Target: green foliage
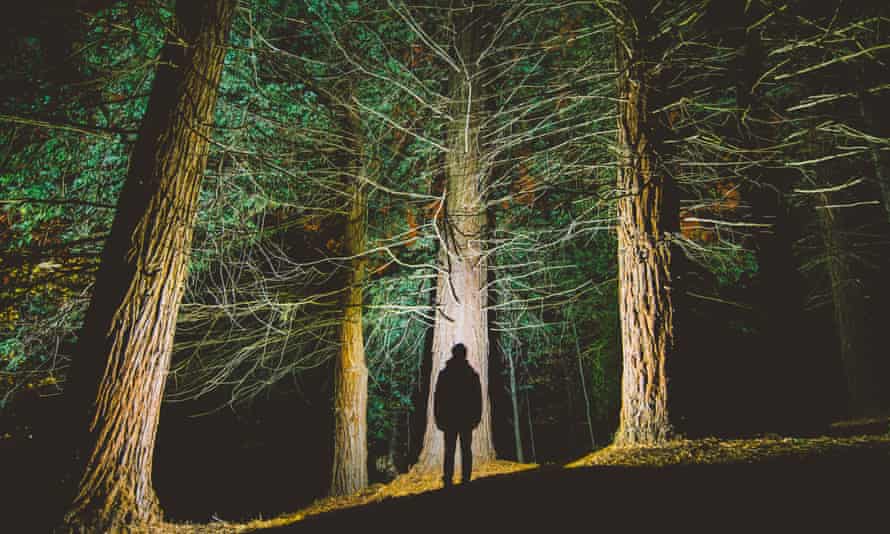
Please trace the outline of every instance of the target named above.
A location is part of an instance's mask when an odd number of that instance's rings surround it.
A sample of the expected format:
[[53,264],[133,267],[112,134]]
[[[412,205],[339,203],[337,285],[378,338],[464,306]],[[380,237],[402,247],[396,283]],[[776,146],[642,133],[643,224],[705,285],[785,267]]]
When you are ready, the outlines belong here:
[[[344,0],[272,1],[242,1],[225,61],[210,156],[200,197],[187,291],[178,325],[173,396],[186,399],[220,388],[241,403],[329,360],[336,352],[343,283],[350,262],[341,252],[351,183],[361,171],[367,180],[368,249],[364,325],[369,381],[369,430],[374,445],[384,444],[412,410],[427,339],[436,317],[433,283],[439,250],[444,147],[452,120],[448,84],[456,68],[441,57],[455,52],[447,11],[416,3]],[[494,22],[510,21],[497,35],[482,66],[485,78],[483,151],[491,171],[483,182],[491,229],[484,242],[492,269],[492,332],[498,354],[517,362],[517,395],[536,398],[529,415],[534,424],[572,417],[581,422],[588,406],[600,440],[618,411],[620,354],[614,232],[616,188],[614,22],[600,3],[494,3]],[[0,101],[3,115],[18,117],[0,130],[0,277],[0,397],[5,402],[11,391],[53,378],[64,367],[90,295],[91,280],[150,91],[158,53],[171,30],[171,13],[162,5],[115,6],[81,20],[67,71],[61,74],[42,38],[16,35],[0,69],[0,81],[21,83],[23,90]],[[748,193],[763,184],[783,190],[800,181],[855,175],[870,155],[849,103],[831,109],[812,105],[787,122],[780,113],[836,89],[845,100],[855,93],[843,84],[847,60],[802,76],[797,71],[879,38],[869,24],[847,25],[830,41],[818,37],[826,25],[792,25],[812,46],[782,49],[777,31],[794,16],[811,17],[803,3],[762,23],[763,36],[773,50],[756,74],[766,116],[739,108],[745,94],[731,78],[741,67],[739,30],[709,25],[690,3],[678,3],[658,39],[682,37],[663,56],[667,101],[656,118],[671,131],[661,164],[682,187],[681,218],[717,219],[718,223],[682,224],[672,236],[701,275],[696,289],[712,302],[727,302],[760,275],[750,223],[763,224],[749,212]],[[808,165],[777,178],[791,156],[802,160],[811,140],[823,156],[840,145],[857,151],[851,163]],[[787,146],[748,151],[752,137],[787,139]],[[750,332],[750,320],[733,316],[727,321],[733,331]],[[867,56],[857,56],[854,70],[872,68]],[[409,9],[415,28],[392,9]]]
[[0,234],[3,238],[0,247],[0,327],[9,338],[2,340],[4,347],[19,347],[6,366],[7,379],[0,387],[5,400],[18,388],[55,385],[57,373],[62,373],[83,314],[98,255],[114,214],[112,209],[127,170],[130,147],[143,112],[154,71],[154,63],[162,41],[163,15],[150,9],[134,10],[117,7],[71,20],[65,37],[72,39],[70,54],[61,65],[46,37],[10,36],[29,56],[4,55],[3,78],[26,89],[0,100],[3,114],[16,119],[0,132],[0,142],[4,147],[0,160]]

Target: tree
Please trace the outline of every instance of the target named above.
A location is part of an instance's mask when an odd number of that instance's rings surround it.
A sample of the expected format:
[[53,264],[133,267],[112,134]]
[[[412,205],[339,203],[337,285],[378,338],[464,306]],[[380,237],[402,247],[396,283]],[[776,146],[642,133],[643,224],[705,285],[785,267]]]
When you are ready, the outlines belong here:
[[[846,380],[850,408],[853,415],[874,416],[880,414],[880,400],[874,373],[872,336],[865,314],[867,310],[867,292],[861,277],[855,275],[851,259],[850,241],[841,211],[822,207],[817,214],[822,232],[826,267],[828,272],[835,322],[837,330],[841,360]],[[829,201],[826,195],[821,195],[822,206],[829,206]]]
[[177,314],[185,281],[201,182],[208,154],[211,127],[228,34],[236,4],[235,0],[212,0],[205,3],[179,2],[176,9],[175,32],[166,43],[109,237],[105,245],[94,292],[78,342],[71,385],[74,404],[89,402],[84,462],[75,497],[64,519],[69,530],[105,531],[161,521],[161,511],[151,483],[153,452],[161,402],[172,350]]
[[335,364],[334,435],[334,457],[330,495],[344,495],[354,493],[366,487],[368,483],[367,462],[367,425],[368,371],[365,359],[363,328],[363,286],[367,259],[364,255],[367,230],[367,189],[364,180],[365,167],[363,145],[362,124],[356,111],[349,108],[346,112],[351,129],[352,144],[356,153],[351,159],[355,162],[348,179],[351,196],[344,237],[344,254],[349,260],[345,286],[343,315],[340,330],[340,352]]
[[885,159],[879,147],[886,143],[886,133],[880,127],[879,104],[885,98],[887,46],[883,28],[888,8],[879,4],[831,2],[821,3],[789,2],[770,31],[777,47],[772,54],[777,65],[765,80],[784,88],[786,139],[794,139],[796,147],[785,148],[783,164],[799,173],[799,185],[793,190],[810,216],[815,239],[804,240],[814,255],[802,268],[819,278],[811,301],[832,306],[838,352],[846,380],[849,410],[852,415],[874,415],[881,411],[879,357],[874,340],[879,336],[873,316],[883,313],[887,291],[882,270],[886,264],[886,245],[890,230],[886,223],[886,200]]
[[676,232],[679,226],[677,187],[670,173],[666,172],[660,157],[664,133],[657,116],[660,78],[664,69],[657,39],[659,31],[657,15],[645,0],[625,0],[622,4],[618,34],[617,56],[619,69],[618,90],[618,137],[619,157],[618,180],[618,230],[619,298],[623,354],[622,399],[619,427],[614,441],[621,445],[656,444],[670,439],[675,431],[668,404],[669,366],[675,354],[675,253],[670,232]]
[[462,342],[467,348],[467,360],[479,375],[483,392],[482,419],[473,434],[473,455],[480,462],[495,458],[491,426],[491,410],[488,389],[488,362],[489,350],[487,306],[487,262],[483,244],[486,228],[485,192],[490,163],[485,160],[480,149],[480,138],[485,97],[480,65],[484,53],[487,10],[473,7],[473,2],[459,2],[459,6],[451,10],[455,31],[455,49],[461,66],[450,72],[451,120],[448,128],[448,149],[445,166],[446,179],[440,241],[439,270],[437,281],[437,306],[432,349],[432,368],[427,407],[427,421],[423,445],[417,466],[428,469],[439,469],[444,453],[444,438],[434,425],[433,400],[438,375],[451,355],[451,346]]
[[739,170],[744,186],[742,196],[750,203],[752,216],[763,229],[752,236],[752,246],[757,265],[757,283],[753,292],[761,350],[762,365],[769,365],[772,371],[761,379],[761,393],[759,403],[747,408],[747,412],[757,412],[758,426],[766,425],[783,427],[793,421],[801,422],[800,403],[804,400],[799,387],[790,389],[788,381],[799,375],[801,365],[807,364],[797,355],[808,351],[801,350],[806,328],[803,311],[804,293],[799,262],[794,253],[793,242],[798,238],[789,193],[795,178],[794,172],[782,168],[779,130],[771,121],[775,102],[768,100],[764,86],[758,82],[772,66],[768,61],[762,28],[747,31],[748,27],[766,15],[766,8],[756,3],[737,2],[733,13],[735,38],[733,42],[738,48],[738,56],[734,70],[738,133],[732,144],[742,149],[739,158],[744,163]]

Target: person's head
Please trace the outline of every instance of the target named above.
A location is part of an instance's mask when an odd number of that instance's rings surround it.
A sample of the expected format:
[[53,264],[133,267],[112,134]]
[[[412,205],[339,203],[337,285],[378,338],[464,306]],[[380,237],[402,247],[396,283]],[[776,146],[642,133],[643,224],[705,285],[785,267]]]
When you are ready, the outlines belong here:
[[458,360],[466,360],[467,352],[465,345],[461,343],[458,343],[453,346],[452,351],[452,355],[453,359]]

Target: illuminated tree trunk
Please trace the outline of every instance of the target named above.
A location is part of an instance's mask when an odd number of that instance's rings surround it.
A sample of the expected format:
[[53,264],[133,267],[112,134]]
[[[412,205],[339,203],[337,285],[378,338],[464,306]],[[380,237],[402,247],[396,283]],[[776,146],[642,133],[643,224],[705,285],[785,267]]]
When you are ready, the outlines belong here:
[[[356,159],[358,167],[351,177],[351,205],[345,230],[344,251],[346,256],[351,257],[344,303],[344,312],[340,330],[340,352],[336,363],[335,380],[335,434],[333,470],[330,495],[345,495],[355,493],[368,485],[367,460],[367,389],[368,373],[365,358],[362,325],[363,289],[366,261],[364,257],[367,224],[366,215],[367,196],[360,173],[364,172],[363,158],[360,154]],[[360,124],[357,117],[353,115],[352,126],[356,149],[361,153]]]
[[201,181],[208,154],[208,144],[229,27],[236,4],[235,0],[182,1],[176,6],[176,35],[166,44],[110,234],[104,250],[94,292],[79,339],[73,370],[75,398],[91,402],[84,430],[88,433],[82,475],[65,520],[67,530],[93,532],[116,531],[161,521],[162,515],[151,481],[153,452],[161,402],[171,355],[177,313],[184,286]]
[[657,150],[659,127],[652,111],[658,107],[653,102],[659,57],[649,39],[653,39],[655,26],[649,2],[640,0],[625,0],[623,25],[619,28],[618,61],[619,72],[618,143],[620,151],[618,189],[622,196],[618,202],[618,231],[619,297],[623,354],[622,403],[619,426],[615,440],[619,445],[656,444],[671,439],[673,426],[668,409],[668,366],[675,353],[675,328],[673,254],[669,233],[678,227],[679,212],[674,202],[676,185],[671,177],[660,168]]
[[[458,343],[466,345],[468,362],[479,375],[482,389],[482,420],[473,433],[472,452],[478,465],[495,457],[492,435],[488,369],[489,346],[487,309],[487,266],[482,240],[485,234],[487,220],[484,196],[490,165],[484,161],[480,152],[480,112],[483,107],[477,60],[481,51],[480,24],[483,19],[478,10],[465,9],[455,14],[457,47],[464,71],[451,73],[451,112],[454,117],[448,132],[448,152],[446,156],[446,194],[443,223],[439,226],[442,239],[439,260],[440,271],[437,282],[437,307],[432,352],[432,365],[425,435],[417,466],[422,469],[442,469],[444,449],[443,433],[435,427],[433,398],[439,373],[451,356],[451,348]],[[461,465],[458,451],[455,465]]]
[[[832,300],[840,348],[841,358],[846,379],[850,409],[853,415],[877,415],[880,411],[879,397],[875,385],[871,353],[872,344],[869,339],[867,321],[863,314],[866,307],[864,288],[861,279],[853,274],[850,267],[849,253],[843,232],[843,221],[840,214],[830,209],[818,209],[818,215],[824,238],[827,269],[830,277]],[[828,204],[830,199],[822,194],[822,204]]]

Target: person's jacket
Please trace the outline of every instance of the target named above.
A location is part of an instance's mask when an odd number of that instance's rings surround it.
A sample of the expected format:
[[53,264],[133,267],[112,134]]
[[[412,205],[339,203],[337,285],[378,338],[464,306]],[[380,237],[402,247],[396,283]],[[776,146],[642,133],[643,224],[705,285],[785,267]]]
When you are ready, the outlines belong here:
[[434,398],[434,413],[436,425],[441,431],[471,429],[478,425],[481,419],[482,404],[481,399],[481,385],[479,376],[464,359],[451,358],[438,376]]

